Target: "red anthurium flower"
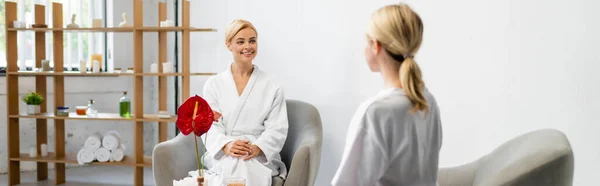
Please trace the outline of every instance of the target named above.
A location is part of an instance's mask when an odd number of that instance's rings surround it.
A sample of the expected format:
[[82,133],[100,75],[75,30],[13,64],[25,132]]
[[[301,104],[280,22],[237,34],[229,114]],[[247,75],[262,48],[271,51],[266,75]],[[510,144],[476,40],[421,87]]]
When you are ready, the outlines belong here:
[[[185,135],[189,135],[192,131],[196,136],[200,136],[205,133],[209,130],[213,122],[214,118],[214,114],[208,103],[204,99],[197,95],[195,95],[187,99],[183,104],[179,106],[177,113],[178,117],[176,123],[177,128]],[[195,108],[196,110],[195,116],[194,117]],[[197,106],[197,110],[195,107]]]

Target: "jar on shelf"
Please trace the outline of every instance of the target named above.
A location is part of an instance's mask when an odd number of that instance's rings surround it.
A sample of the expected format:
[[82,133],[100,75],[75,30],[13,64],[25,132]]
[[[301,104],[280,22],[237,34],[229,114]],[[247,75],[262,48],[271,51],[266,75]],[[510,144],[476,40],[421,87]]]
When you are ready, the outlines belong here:
[[77,105],[76,110],[77,115],[86,115],[87,107],[88,106],[78,106]]
[[69,116],[69,107],[67,106],[60,106],[56,108],[56,114],[54,115],[59,116]]

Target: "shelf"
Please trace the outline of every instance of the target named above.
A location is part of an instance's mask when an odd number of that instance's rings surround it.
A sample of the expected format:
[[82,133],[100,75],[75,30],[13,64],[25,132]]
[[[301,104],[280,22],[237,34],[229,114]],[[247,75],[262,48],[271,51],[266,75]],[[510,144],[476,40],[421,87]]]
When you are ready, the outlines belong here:
[[160,118],[155,114],[144,114],[144,117],[140,119],[135,119],[133,116],[129,118],[125,118],[116,113],[98,113],[98,117],[89,117],[85,115],[78,115],[74,112],[70,112],[68,117],[62,116],[55,116],[54,113],[45,113],[30,115],[25,113],[18,115],[10,115],[9,118],[24,118],[47,119],[52,119],[75,120],[96,120],[119,121],[130,121],[155,122],[175,122],[178,116],[173,116],[170,118]]
[[62,116],[57,116],[56,117],[54,113],[43,113],[31,115],[23,113],[19,115],[10,115],[10,118],[25,118],[46,119],[55,119],[74,120],[134,120],[134,118],[124,118],[120,116],[116,113],[98,113],[98,117],[89,117],[85,115],[77,115],[76,113],[72,112],[70,112],[68,117]]
[[[93,76],[149,76],[183,76],[183,73],[123,73],[105,72],[101,72],[97,73],[89,72],[83,73],[76,71],[58,72],[48,71],[44,72],[22,71],[17,72],[6,72],[10,75],[27,76]],[[190,76],[210,76],[215,75],[218,73],[206,72],[198,72],[196,73],[190,73]]]
[[7,28],[6,31],[23,31],[44,32],[53,31],[76,32],[132,32],[138,30],[145,32],[158,32],[162,31],[171,32],[178,32],[188,30],[191,32],[216,32],[217,30],[213,28],[197,28],[191,27],[187,28],[181,27],[144,27],[140,28],[126,27],[120,28],[122,27],[116,27],[112,28],[108,27],[109,28]]
[[[121,184],[117,184],[97,183],[93,183],[86,181],[82,182],[78,181],[67,181],[65,182],[60,184],[60,186],[127,186],[129,185]],[[23,182],[20,184],[14,186],[55,186],[55,180],[51,179],[46,179],[48,180],[44,180],[35,182]]]
[[[183,76],[183,73],[137,73],[134,75],[139,76]],[[205,72],[201,73],[190,73],[191,76],[212,76],[218,74],[216,73]]]
[[20,71],[16,72],[8,72],[6,73],[10,75],[29,76],[132,76],[135,74],[131,73],[119,73],[101,72],[97,73],[89,72],[83,73],[76,71],[57,72],[49,71],[42,72],[24,71]]
[[161,31],[168,32],[178,32],[186,30],[188,30],[191,32],[215,32],[218,30],[211,28],[196,28],[192,27],[188,28],[180,27],[144,27],[139,29],[137,29],[146,32],[157,32]]
[[137,164],[137,166],[148,167],[152,167],[152,156],[144,156],[143,159],[144,163],[140,164]]
[[158,115],[154,114],[144,114],[144,117],[141,119],[136,119],[136,121],[149,122],[176,122],[177,118],[177,116],[172,116],[169,118],[159,118]]
[[30,31],[39,32],[54,31],[75,32],[133,32],[134,28],[131,27],[127,28],[123,28],[117,27],[115,28],[8,28],[5,30],[10,31]]
[[[49,152],[47,157],[43,157],[39,156],[34,158],[29,157],[29,154],[25,153],[21,153],[19,157],[15,158],[10,158],[11,161],[23,161],[38,162],[57,163],[78,164],[77,157],[76,153],[67,153],[65,157],[57,158],[55,155],[55,153]],[[121,162],[93,162],[88,164],[92,165],[96,165],[119,166],[143,166],[145,167],[152,166],[152,156],[144,156],[144,163],[136,164],[131,156],[125,156]]]
[[[82,181],[67,181],[58,185],[63,186],[129,186],[125,184],[115,184],[97,183],[93,183],[86,181],[80,182]],[[20,184],[14,186],[55,186],[55,180],[51,179],[46,179],[48,180],[44,180],[35,182],[23,182]]]

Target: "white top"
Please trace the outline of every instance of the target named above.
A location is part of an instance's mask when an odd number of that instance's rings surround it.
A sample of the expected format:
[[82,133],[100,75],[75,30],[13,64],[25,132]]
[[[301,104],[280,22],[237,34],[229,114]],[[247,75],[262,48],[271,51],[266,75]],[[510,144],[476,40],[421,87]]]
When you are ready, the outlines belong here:
[[413,107],[402,89],[396,88],[384,89],[376,96],[362,103],[353,117],[346,136],[346,142],[341,163],[332,181],[332,185],[338,186],[437,186],[438,157],[442,142],[442,132],[439,109],[435,99],[426,88],[424,94],[430,109],[429,114],[422,111],[410,112]]

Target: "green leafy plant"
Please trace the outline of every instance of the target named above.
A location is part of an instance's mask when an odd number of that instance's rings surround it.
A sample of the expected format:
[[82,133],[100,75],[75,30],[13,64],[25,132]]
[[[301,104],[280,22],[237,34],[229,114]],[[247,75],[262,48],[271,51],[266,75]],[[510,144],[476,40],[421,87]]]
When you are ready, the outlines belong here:
[[41,105],[44,100],[44,99],[40,94],[33,92],[29,92],[31,93],[27,94],[23,97],[23,101],[28,105]]

